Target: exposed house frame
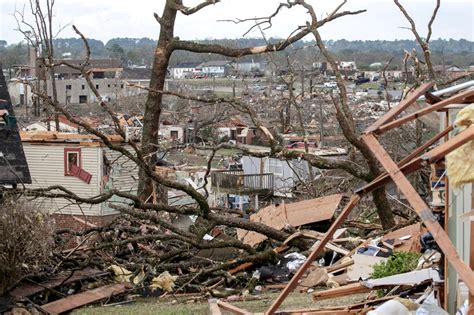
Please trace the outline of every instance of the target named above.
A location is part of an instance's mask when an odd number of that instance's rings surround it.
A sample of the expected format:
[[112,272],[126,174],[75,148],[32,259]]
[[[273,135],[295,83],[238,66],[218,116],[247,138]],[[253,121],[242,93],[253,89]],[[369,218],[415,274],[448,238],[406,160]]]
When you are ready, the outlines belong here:
[[[453,103],[461,103],[474,96],[474,89],[469,89],[452,96],[415,112],[396,119],[396,117],[414,103],[423,94],[433,87],[435,83],[431,82],[422,85],[397,106],[393,108],[363,132],[362,139],[382,165],[386,172],[367,185],[354,192],[349,201],[332,225],[296,273],[269,308],[266,310],[265,314],[275,314],[285,299],[296,287],[299,281],[311,264],[323,250],[325,245],[331,240],[335,232],[344,222],[364,194],[393,181],[407,199],[435,240],[447,259],[467,286],[470,292],[474,292],[474,273],[470,267],[460,259],[455,247],[449,238],[446,232],[436,220],[431,210],[405,176],[441,159],[447,154],[468,142],[474,140],[474,125],[470,127],[433,149],[423,154],[428,147],[449,133],[453,127],[449,125],[440,133],[398,163],[394,162],[377,139],[378,135],[432,112],[439,110]],[[248,314],[248,312],[234,307],[230,308],[220,304],[216,305],[235,314]],[[305,310],[305,314],[318,313]]]

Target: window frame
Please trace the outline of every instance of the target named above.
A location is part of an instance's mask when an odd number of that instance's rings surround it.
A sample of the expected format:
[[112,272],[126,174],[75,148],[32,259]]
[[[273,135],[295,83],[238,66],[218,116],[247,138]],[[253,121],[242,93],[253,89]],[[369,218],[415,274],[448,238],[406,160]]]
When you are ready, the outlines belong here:
[[82,168],[81,149],[82,148],[64,148],[64,176],[75,176],[69,172],[69,160],[68,158],[70,153],[74,153],[77,154],[78,157],[77,162],[78,160],[77,166],[80,168]]

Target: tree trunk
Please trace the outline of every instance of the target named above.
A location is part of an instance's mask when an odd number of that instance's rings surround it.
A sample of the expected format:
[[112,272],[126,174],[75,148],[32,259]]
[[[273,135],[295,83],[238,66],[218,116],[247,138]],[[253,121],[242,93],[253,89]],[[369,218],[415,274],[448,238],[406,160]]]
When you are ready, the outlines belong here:
[[[162,91],[164,88],[168,65],[172,50],[173,33],[176,15],[177,11],[170,4],[173,0],[167,0],[163,14],[159,20],[161,25],[159,38],[155,52],[153,67],[150,83],[150,89],[145,106],[144,121],[142,140],[142,154],[148,158],[148,164],[150,168],[154,168],[157,158],[159,122],[162,108],[162,93],[158,93],[153,91]],[[138,192],[142,200],[147,199],[153,191],[152,180],[146,175],[144,170],[140,170],[139,175],[139,183]],[[166,195],[158,196],[158,200],[166,201]]]
[[374,203],[383,228],[388,229],[395,225],[394,217],[389,203],[385,191],[385,187],[377,189],[372,192],[373,200]]

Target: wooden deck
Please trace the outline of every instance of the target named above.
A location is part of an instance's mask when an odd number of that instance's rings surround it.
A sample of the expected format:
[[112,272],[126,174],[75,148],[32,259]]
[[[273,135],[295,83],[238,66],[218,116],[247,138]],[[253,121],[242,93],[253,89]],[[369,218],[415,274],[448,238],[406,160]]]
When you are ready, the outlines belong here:
[[213,187],[219,192],[234,194],[271,194],[273,191],[273,173],[253,174],[246,174],[241,170],[225,170],[223,171],[215,171],[211,173],[211,182]]

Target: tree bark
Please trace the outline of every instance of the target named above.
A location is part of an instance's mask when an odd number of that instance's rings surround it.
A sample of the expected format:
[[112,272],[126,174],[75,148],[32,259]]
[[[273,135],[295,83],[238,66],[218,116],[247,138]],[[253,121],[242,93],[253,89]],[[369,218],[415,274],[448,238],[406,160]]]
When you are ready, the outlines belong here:
[[[168,65],[172,52],[172,45],[174,28],[177,11],[173,8],[174,0],[167,0],[163,13],[163,16],[159,19],[160,23],[160,34],[155,53],[150,84],[150,89],[145,106],[144,123],[142,139],[142,154],[148,158],[148,166],[153,169],[157,161],[158,135],[162,105],[162,94],[155,91],[162,91],[164,88]],[[139,183],[138,192],[143,201],[148,198],[153,191],[152,181],[146,174],[144,170],[140,170],[139,175]],[[160,190],[162,193],[158,196],[158,200],[167,202],[167,195]]]

